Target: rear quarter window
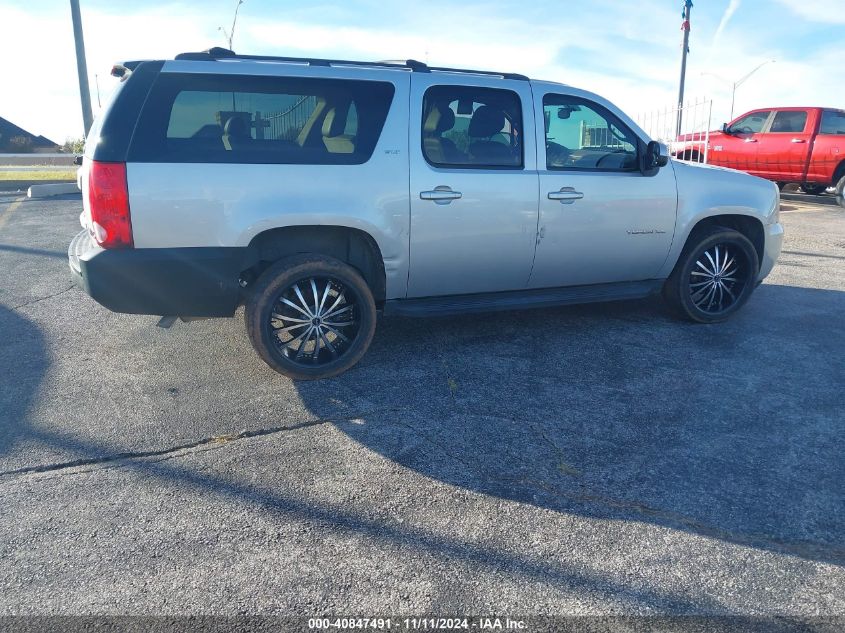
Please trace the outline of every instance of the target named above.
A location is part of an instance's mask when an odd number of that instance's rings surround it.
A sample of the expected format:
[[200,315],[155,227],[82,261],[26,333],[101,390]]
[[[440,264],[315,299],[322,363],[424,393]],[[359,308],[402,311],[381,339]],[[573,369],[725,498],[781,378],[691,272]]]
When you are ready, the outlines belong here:
[[130,161],[141,162],[326,164],[361,164],[370,159],[380,136],[393,98],[394,88],[392,83],[370,81],[162,73],[156,82],[142,114],[130,151]]
[[86,158],[106,162],[123,162],[127,160],[131,140],[143,106],[151,88],[163,65],[162,61],[148,61],[140,63],[118,83],[105,106],[95,120],[86,139],[84,154]]

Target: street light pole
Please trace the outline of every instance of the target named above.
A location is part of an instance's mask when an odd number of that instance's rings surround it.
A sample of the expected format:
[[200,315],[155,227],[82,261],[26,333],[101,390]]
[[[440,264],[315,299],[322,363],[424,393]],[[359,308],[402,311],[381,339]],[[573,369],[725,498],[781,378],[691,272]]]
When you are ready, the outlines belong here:
[[741,78],[735,81],[731,81],[722,76],[715,73],[705,71],[700,74],[703,75],[708,75],[720,80],[731,86],[732,93],[731,104],[731,109],[730,120],[733,120],[735,101],[735,94],[738,87],[740,86],[754,74],[764,66],[770,63],[775,63],[776,59],[770,59],[763,62]]
[[733,120],[734,111],[735,95],[736,89],[741,85],[755,73],[767,64],[777,62],[773,59],[770,59],[763,62],[756,67],[740,79],[732,83],[732,93],[731,112],[730,119]]
[[93,117],[91,104],[90,91],[88,80],[87,67],[82,29],[79,0],[70,0],[76,55],[78,78],[85,136],[87,137],[88,133],[93,122]]
[[733,121],[734,116],[735,102],[735,95],[737,86],[737,82],[732,82],[732,97],[731,104],[729,121]]
[[221,26],[217,28],[227,37],[229,50],[233,50],[233,41],[238,14],[239,9],[242,3],[243,4],[245,0],[238,0],[235,10],[234,15],[233,22],[231,28],[228,33],[225,28]]

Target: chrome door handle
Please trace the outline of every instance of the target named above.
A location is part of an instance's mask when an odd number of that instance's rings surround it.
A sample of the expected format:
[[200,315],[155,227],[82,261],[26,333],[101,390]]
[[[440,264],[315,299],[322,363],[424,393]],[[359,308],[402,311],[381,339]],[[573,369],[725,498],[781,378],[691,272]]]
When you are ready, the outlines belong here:
[[746,143],[756,143],[758,142],[757,139],[751,138],[747,138],[743,141]]
[[805,139],[793,138],[791,141],[791,143],[796,143],[796,144],[800,143],[804,143],[806,142]]
[[548,199],[553,200],[557,200],[564,204],[571,204],[575,201],[584,198],[584,194],[575,190],[573,187],[564,187],[557,191],[548,192]]
[[420,192],[420,199],[433,201],[438,204],[448,204],[453,200],[462,198],[462,193],[457,191],[453,191],[449,186],[437,186],[434,190],[424,191]]

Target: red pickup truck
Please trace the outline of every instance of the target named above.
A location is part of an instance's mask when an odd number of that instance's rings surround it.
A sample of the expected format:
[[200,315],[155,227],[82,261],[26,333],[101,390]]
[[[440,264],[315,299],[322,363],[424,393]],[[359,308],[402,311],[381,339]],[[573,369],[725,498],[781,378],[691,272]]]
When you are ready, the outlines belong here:
[[[839,202],[843,205],[843,189],[845,185],[845,110],[813,107],[790,107],[786,108],[765,108],[749,112],[724,125],[720,131],[710,132],[707,150],[707,163],[741,170],[782,184],[799,183],[806,193],[821,194],[829,187],[835,187]],[[681,135],[673,149],[675,157],[687,160],[704,161],[704,133]]]

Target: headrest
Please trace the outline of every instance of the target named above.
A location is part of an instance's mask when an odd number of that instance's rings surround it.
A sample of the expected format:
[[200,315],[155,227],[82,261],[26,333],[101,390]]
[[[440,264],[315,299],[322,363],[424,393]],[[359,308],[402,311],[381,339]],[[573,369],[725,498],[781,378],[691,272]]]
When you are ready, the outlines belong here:
[[440,135],[444,132],[453,128],[455,123],[455,113],[448,107],[441,108],[436,105],[429,114],[425,122],[424,129],[425,134]]
[[504,126],[505,122],[505,116],[503,111],[491,106],[483,105],[476,110],[471,119],[468,130],[468,136],[478,138],[488,138],[500,132]]
[[240,116],[231,116],[226,122],[224,128],[224,133],[228,136],[241,138],[250,136],[249,130],[246,122],[244,118]]
[[332,107],[328,110],[322,126],[322,135],[325,137],[334,137],[342,135],[346,127],[347,117],[349,109],[349,104]]

